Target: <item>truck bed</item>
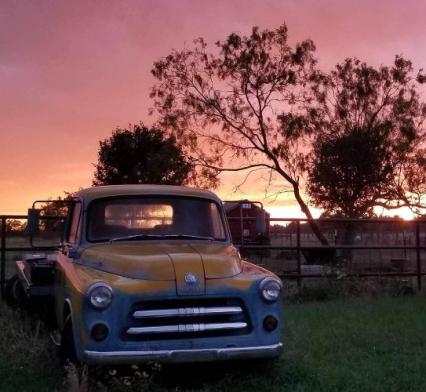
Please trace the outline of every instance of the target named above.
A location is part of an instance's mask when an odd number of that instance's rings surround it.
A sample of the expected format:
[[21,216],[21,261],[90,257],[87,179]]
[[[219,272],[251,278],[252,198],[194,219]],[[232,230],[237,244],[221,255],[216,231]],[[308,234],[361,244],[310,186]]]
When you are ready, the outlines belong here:
[[16,262],[18,276],[24,288],[25,292],[28,297],[52,296],[54,292],[54,283],[53,278],[51,282],[43,284],[37,283],[39,284],[34,283],[31,278],[31,268],[29,268],[28,261],[20,260]]

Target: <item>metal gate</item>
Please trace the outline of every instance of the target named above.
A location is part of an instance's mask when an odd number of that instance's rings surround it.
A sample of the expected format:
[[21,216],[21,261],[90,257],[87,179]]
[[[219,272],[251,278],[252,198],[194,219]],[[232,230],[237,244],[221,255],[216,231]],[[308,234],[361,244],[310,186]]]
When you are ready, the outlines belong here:
[[[54,244],[44,245],[40,243],[32,246],[24,230],[14,233],[11,227],[10,223],[17,222],[21,222],[24,229],[28,218],[27,215],[0,215],[0,287],[2,298],[4,295],[4,290],[7,281],[14,272],[14,258],[6,257],[12,253],[39,252],[50,252],[55,250],[58,248],[58,244]],[[59,220],[63,221],[64,217],[44,217],[43,220]]]

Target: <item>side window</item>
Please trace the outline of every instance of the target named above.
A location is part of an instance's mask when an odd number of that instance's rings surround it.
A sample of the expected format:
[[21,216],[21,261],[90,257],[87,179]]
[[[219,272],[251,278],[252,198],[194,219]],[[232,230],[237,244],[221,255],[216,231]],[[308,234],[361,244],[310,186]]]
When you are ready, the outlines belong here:
[[78,202],[74,204],[72,211],[72,216],[70,224],[68,239],[67,238],[68,242],[73,244],[77,242],[79,238],[80,234],[80,222],[81,208],[81,204],[82,203]]

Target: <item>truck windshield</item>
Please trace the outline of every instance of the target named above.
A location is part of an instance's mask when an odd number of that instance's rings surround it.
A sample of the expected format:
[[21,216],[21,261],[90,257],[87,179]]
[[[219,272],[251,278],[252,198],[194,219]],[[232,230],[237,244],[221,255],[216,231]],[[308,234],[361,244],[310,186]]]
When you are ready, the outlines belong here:
[[226,233],[218,204],[213,201],[199,198],[175,197],[126,197],[122,198],[116,198],[95,200],[90,204],[88,214],[87,237],[90,242],[110,241],[141,240],[160,239],[206,239],[222,241],[226,241]]

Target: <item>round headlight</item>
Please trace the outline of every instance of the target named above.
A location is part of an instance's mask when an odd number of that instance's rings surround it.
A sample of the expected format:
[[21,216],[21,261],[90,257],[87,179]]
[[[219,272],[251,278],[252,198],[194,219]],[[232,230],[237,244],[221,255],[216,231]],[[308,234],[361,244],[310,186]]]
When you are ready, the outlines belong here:
[[274,278],[268,277],[264,279],[263,279],[259,286],[261,297],[265,300],[269,302],[273,302],[277,300],[280,296],[282,288],[282,283],[278,280]]
[[108,285],[104,283],[96,283],[89,288],[88,293],[88,298],[89,302],[94,308],[99,309],[103,309],[107,308],[110,304],[112,300],[113,296],[112,288]]

